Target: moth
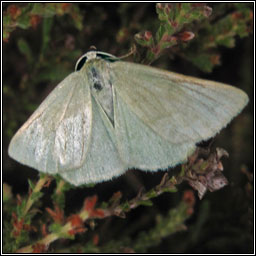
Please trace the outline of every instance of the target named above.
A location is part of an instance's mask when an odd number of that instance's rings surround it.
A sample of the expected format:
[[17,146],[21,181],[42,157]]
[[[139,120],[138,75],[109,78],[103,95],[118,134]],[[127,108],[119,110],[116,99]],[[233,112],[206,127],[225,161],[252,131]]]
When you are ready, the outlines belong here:
[[248,97],[242,90],[225,84],[182,75],[139,64],[125,62],[110,54],[98,51],[89,51],[77,61],[75,71],[60,82],[13,137],[8,150],[10,157],[23,164],[52,175],[58,174],[70,183],[76,186],[89,183],[96,183],[109,180],[122,174],[130,168],[137,168],[144,171],[153,171],[164,170],[186,161],[196,148],[196,143],[214,136],[232,120],[244,108],[248,101]]

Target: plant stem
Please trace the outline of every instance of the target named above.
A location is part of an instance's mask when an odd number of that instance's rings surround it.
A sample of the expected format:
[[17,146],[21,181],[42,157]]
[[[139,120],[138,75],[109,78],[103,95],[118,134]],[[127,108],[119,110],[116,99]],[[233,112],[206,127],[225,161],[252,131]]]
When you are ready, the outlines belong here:
[[34,202],[34,200],[32,198],[33,193],[39,192],[47,181],[51,178],[49,177],[51,176],[45,175],[44,176],[40,178],[31,194],[30,195],[27,201],[26,206],[23,213],[23,216],[25,216],[30,209],[32,205]]

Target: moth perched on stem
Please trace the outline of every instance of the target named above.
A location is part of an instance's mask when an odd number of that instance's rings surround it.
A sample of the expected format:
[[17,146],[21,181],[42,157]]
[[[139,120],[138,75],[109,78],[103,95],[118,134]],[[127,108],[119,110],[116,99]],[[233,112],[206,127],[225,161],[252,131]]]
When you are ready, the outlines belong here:
[[67,181],[77,186],[82,184],[93,183],[109,180],[122,174],[130,168],[137,168],[146,171],[154,171],[163,170],[186,161],[196,148],[196,143],[214,136],[234,118],[244,108],[248,101],[248,96],[241,90],[232,86],[182,75],[139,64],[125,62],[110,54],[97,51],[90,51],[82,56],[78,61],[74,72],[67,77],[57,86],[13,137],[9,147],[9,155],[16,160],[21,163],[50,174],[59,174]]

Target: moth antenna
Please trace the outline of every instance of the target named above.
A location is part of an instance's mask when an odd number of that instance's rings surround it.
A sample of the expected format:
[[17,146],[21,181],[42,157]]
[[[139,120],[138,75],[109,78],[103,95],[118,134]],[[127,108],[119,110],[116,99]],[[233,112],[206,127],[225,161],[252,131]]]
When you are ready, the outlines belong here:
[[136,45],[134,44],[130,49],[128,53],[117,58],[122,59],[123,59],[128,57],[132,55],[136,52],[137,48],[136,50]]

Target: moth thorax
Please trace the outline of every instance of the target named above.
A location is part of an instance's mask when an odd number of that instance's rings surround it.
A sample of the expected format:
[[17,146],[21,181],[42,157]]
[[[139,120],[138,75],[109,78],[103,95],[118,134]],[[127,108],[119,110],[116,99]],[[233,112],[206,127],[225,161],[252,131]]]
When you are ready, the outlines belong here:
[[91,90],[92,94],[101,106],[105,112],[112,123],[113,125],[114,116],[113,103],[113,99],[112,84],[110,75],[107,68],[105,69],[97,67],[95,65],[90,68],[90,69],[88,73],[88,77]]

